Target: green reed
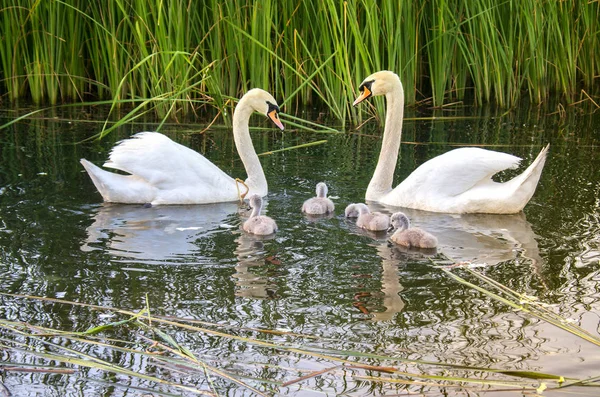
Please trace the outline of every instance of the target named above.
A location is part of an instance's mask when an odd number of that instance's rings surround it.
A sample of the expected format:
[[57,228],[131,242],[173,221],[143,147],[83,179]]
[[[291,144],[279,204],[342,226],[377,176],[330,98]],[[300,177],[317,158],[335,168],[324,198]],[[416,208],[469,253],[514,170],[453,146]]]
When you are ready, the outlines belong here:
[[[83,0],[6,0],[0,11],[0,89],[8,94],[8,99],[30,98],[37,104],[113,99],[116,105],[128,101],[144,101],[157,116],[176,120],[208,105],[224,115],[228,97],[238,98],[250,88],[259,87],[270,91],[287,106],[286,112],[294,113],[298,107],[315,104],[326,107],[339,121],[358,121],[362,110],[351,107],[359,83],[375,70],[388,69],[396,71],[403,81],[408,105],[427,97],[436,107],[469,97],[478,104],[492,101],[504,107],[514,106],[524,96],[539,104],[555,93],[566,103],[578,102],[582,90],[593,95],[600,69],[600,3],[596,1],[548,2],[505,0],[475,0],[468,2],[453,0],[416,1],[326,0],[319,2],[291,1],[210,0],[202,2],[197,0],[118,0],[107,2],[91,2]],[[375,101],[376,109],[382,110],[382,101]]]

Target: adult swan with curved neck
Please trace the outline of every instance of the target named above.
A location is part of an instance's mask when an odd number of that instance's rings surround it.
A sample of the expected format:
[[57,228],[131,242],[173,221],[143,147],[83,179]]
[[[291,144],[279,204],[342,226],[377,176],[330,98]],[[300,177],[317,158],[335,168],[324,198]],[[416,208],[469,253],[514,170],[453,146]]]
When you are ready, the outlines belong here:
[[392,206],[398,206],[435,212],[456,213],[484,213],[507,214],[517,213],[521,211],[535,192],[546,158],[549,145],[542,150],[535,160],[523,173],[504,183],[495,182],[491,179],[494,174],[503,170],[517,167],[521,159],[513,155],[477,148],[459,148],[436,157],[422,164],[399,185],[392,190],[393,176],[397,161],[401,138],[404,103],[404,93],[400,79],[395,73],[388,71],[381,71],[368,76],[359,87],[360,95],[354,102],[354,106],[372,96],[385,95],[387,102],[387,112],[381,152],[374,174],[367,188],[366,199]]
[[80,160],[106,202],[129,203],[174,204],[200,204],[235,201],[239,199],[241,193],[266,195],[268,191],[267,181],[258,157],[251,141],[248,124],[251,114],[256,111],[267,116],[283,131],[284,128],[278,116],[279,108],[274,98],[264,90],[252,89],[241,98],[235,109],[233,117],[233,131],[235,144],[248,176],[245,182],[248,191],[215,165],[200,154],[180,144],[157,132],[144,132],[134,135],[132,139],[122,141],[112,149],[109,159],[103,166],[127,172],[131,175],[122,175],[106,171],[84,159]]

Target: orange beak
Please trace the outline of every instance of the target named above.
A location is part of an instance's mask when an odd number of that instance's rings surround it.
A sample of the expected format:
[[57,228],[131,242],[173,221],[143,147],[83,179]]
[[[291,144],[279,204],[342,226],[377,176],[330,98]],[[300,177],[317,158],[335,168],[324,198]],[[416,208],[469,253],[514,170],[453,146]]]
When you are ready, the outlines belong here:
[[284,130],[284,127],[279,118],[276,110],[272,110],[272,111],[268,113],[268,117],[272,120],[275,125],[282,130]]
[[353,106],[355,106],[357,105],[372,95],[370,94],[372,94],[368,87],[365,86],[361,92],[360,96],[353,102]]

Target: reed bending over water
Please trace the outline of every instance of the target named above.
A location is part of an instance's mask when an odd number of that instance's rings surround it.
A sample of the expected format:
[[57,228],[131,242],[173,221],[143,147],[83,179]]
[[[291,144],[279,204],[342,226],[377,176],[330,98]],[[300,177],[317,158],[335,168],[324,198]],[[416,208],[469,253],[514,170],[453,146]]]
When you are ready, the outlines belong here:
[[57,103],[67,100],[85,101],[84,95],[113,99],[118,106],[122,101],[152,104],[157,115],[178,117],[208,102],[223,111],[226,102],[253,87],[277,87],[276,95],[296,104],[323,103],[338,120],[357,120],[358,112],[347,105],[352,100],[356,77],[374,70],[388,69],[398,71],[409,89],[407,93],[408,104],[416,101],[418,91],[432,96],[434,106],[462,99],[470,89],[477,103],[492,101],[503,106],[512,106],[525,95],[538,104],[554,92],[573,102],[580,100],[581,88],[592,95],[595,79],[600,73],[600,25],[598,21],[600,3],[596,1],[546,2],[522,0],[462,2],[437,0],[429,1],[375,3],[367,0],[306,2],[266,0],[249,5],[241,0],[204,2],[176,0],[169,2],[140,1],[94,2],[75,0],[67,2],[6,0],[0,12],[4,35],[0,45],[1,90],[12,99],[31,97],[35,103]]

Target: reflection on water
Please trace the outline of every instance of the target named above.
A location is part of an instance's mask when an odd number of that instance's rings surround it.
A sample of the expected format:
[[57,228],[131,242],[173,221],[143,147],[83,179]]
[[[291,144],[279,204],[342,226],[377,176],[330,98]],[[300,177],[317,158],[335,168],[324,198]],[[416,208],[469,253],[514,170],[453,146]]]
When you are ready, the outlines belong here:
[[240,297],[249,298],[258,298],[263,299],[276,297],[275,285],[270,283],[266,277],[253,273],[254,269],[264,268],[268,261],[277,263],[277,259],[268,256],[265,250],[264,241],[273,239],[275,236],[258,236],[241,232],[235,241],[237,245],[235,252],[237,263],[235,267],[236,273],[232,276],[236,281],[236,288],[235,295]]
[[401,312],[406,305],[400,296],[400,292],[404,289],[400,282],[399,267],[399,259],[396,251],[396,247],[389,243],[385,242],[376,246],[377,252],[381,259],[381,265],[382,269],[381,276],[381,290],[383,297],[383,305],[386,310],[374,312],[372,319],[375,321],[385,321],[392,320],[395,314]]
[[[594,206],[595,210],[589,213],[584,215],[582,219],[578,222],[580,224],[580,228],[583,232],[580,241],[580,249],[574,255],[575,266],[582,267],[594,264],[600,264],[600,198]],[[598,184],[597,189],[600,193],[600,184]]]
[[[387,235],[364,232],[342,216],[344,204],[362,201],[379,153],[381,129],[373,122],[373,130],[327,136],[327,144],[276,153],[260,158],[269,182],[268,212],[281,229],[267,240],[240,232],[239,227],[248,211],[237,203],[196,206],[143,206],[99,204],[100,198],[78,161],[81,156],[100,163],[116,141],[138,131],[155,129],[153,125],[131,125],[103,140],[72,146],[97,131],[96,126],[45,119],[15,124],[0,135],[0,290],[140,310],[148,299],[153,312],[230,326],[280,329],[312,335],[315,339],[295,339],[288,335],[262,335],[266,341],[310,344],[314,348],[349,350],[467,365],[552,372],[578,378],[597,375],[600,351],[572,335],[507,306],[449,278],[429,261],[436,253],[404,249],[389,242]],[[439,252],[458,262],[467,261],[483,265],[476,269],[518,292],[538,296],[549,308],[597,335],[600,310],[600,178],[600,120],[585,115],[564,119],[538,116],[538,107],[531,112],[448,121],[406,121],[395,184],[428,159],[450,150],[454,143],[481,144],[523,157],[528,165],[546,143],[551,142],[551,150],[538,189],[523,213],[515,215],[451,215],[405,210],[414,225],[433,233],[439,240]],[[176,333],[176,341],[199,357],[230,371],[270,395],[273,389],[252,379],[266,378],[275,382],[291,380],[288,368],[323,369],[332,363],[303,357],[297,360],[290,355],[184,331]],[[47,304],[26,305],[21,300],[1,298],[0,318],[19,319],[29,323],[77,331],[112,320],[98,317],[98,312]],[[189,137],[178,130],[169,131],[173,139],[201,152],[229,175],[245,176],[227,128]],[[15,395],[34,396],[33,384],[39,385],[40,395],[64,395],[58,383],[87,395],[124,396],[112,388],[114,378],[98,376],[110,386],[94,387],[71,376],[53,383],[39,375],[5,374],[3,381]],[[352,379],[349,370],[343,380],[324,376],[301,382],[319,393],[365,395],[406,394],[407,389],[375,386],[369,381]],[[310,218],[299,211],[318,181],[325,181],[336,196],[337,215]],[[281,134],[268,131],[253,131],[253,141],[258,153],[315,141],[314,133]],[[3,359],[17,364],[40,365],[41,360],[26,354],[3,350]],[[136,362],[132,369],[147,374],[153,367],[125,351],[117,353],[121,362]],[[235,385],[218,381],[215,388],[222,395],[242,395]],[[412,388],[409,392],[442,395],[442,390]],[[371,205],[372,209],[390,214],[399,209]],[[149,386],[136,378],[122,388]],[[207,387],[190,379],[177,379],[195,386]],[[406,365],[406,371],[428,371]],[[290,394],[307,391],[290,387]],[[116,352],[102,349],[107,356]]]
[[[411,219],[411,225],[422,228],[436,236],[439,244],[437,250],[457,262],[470,262],[487,265],[492,265],[519,258],[524,258],[530,264],[533,272],[540,274],[544,262],[540,255],[536,236],[524,213],[509,215],[467,214],[460,215],[435,213],[403,208],[400,209]],[[378,204],[369,204],[371,209],[391,214],[399,209]]]
[[[352,229],[355,233],[373,238],[376,243],[374,245],[380,260],[382,270],[380,278],[383,304],[385,310],[370,313],[375,321],[389,320],[406,306],[399,294],[405,289],[401,284],[398,268],[408,260],[418,260],[423,262],[423,267],[428,264],[428,257],[440,252],[456,262],[468,262],[485,266],[490,266],[509,261],[520,261],[539,277],[543,285],[542,269],[544,262],[540,255],[535,233],[523,213],[505,216],[478,214],[467,214],[463,215],[434,213],[402,208],[415,227],[419,227],[433,234],[438,238],[439,244],[438,249],[409,249],[387,241],[385,233],[376,233],[356,228]],[[396,212],[398,208],[385,206],[375,203],[369,203],[370,210],[390,214]]]
[[201,248],[197,244],[198,240],[222,228],[227,228],[228,217],[238,211],[238,203],[225,203],[202,205],[178,206],[156,206],[148,208],[141,206],[104,203],[98,207],[92,217],[94,222],[86,228],[87,238],[81,246],[81,251],[105,250],[119,261],[137,263],[174,263],[201,264],[203,255]]

